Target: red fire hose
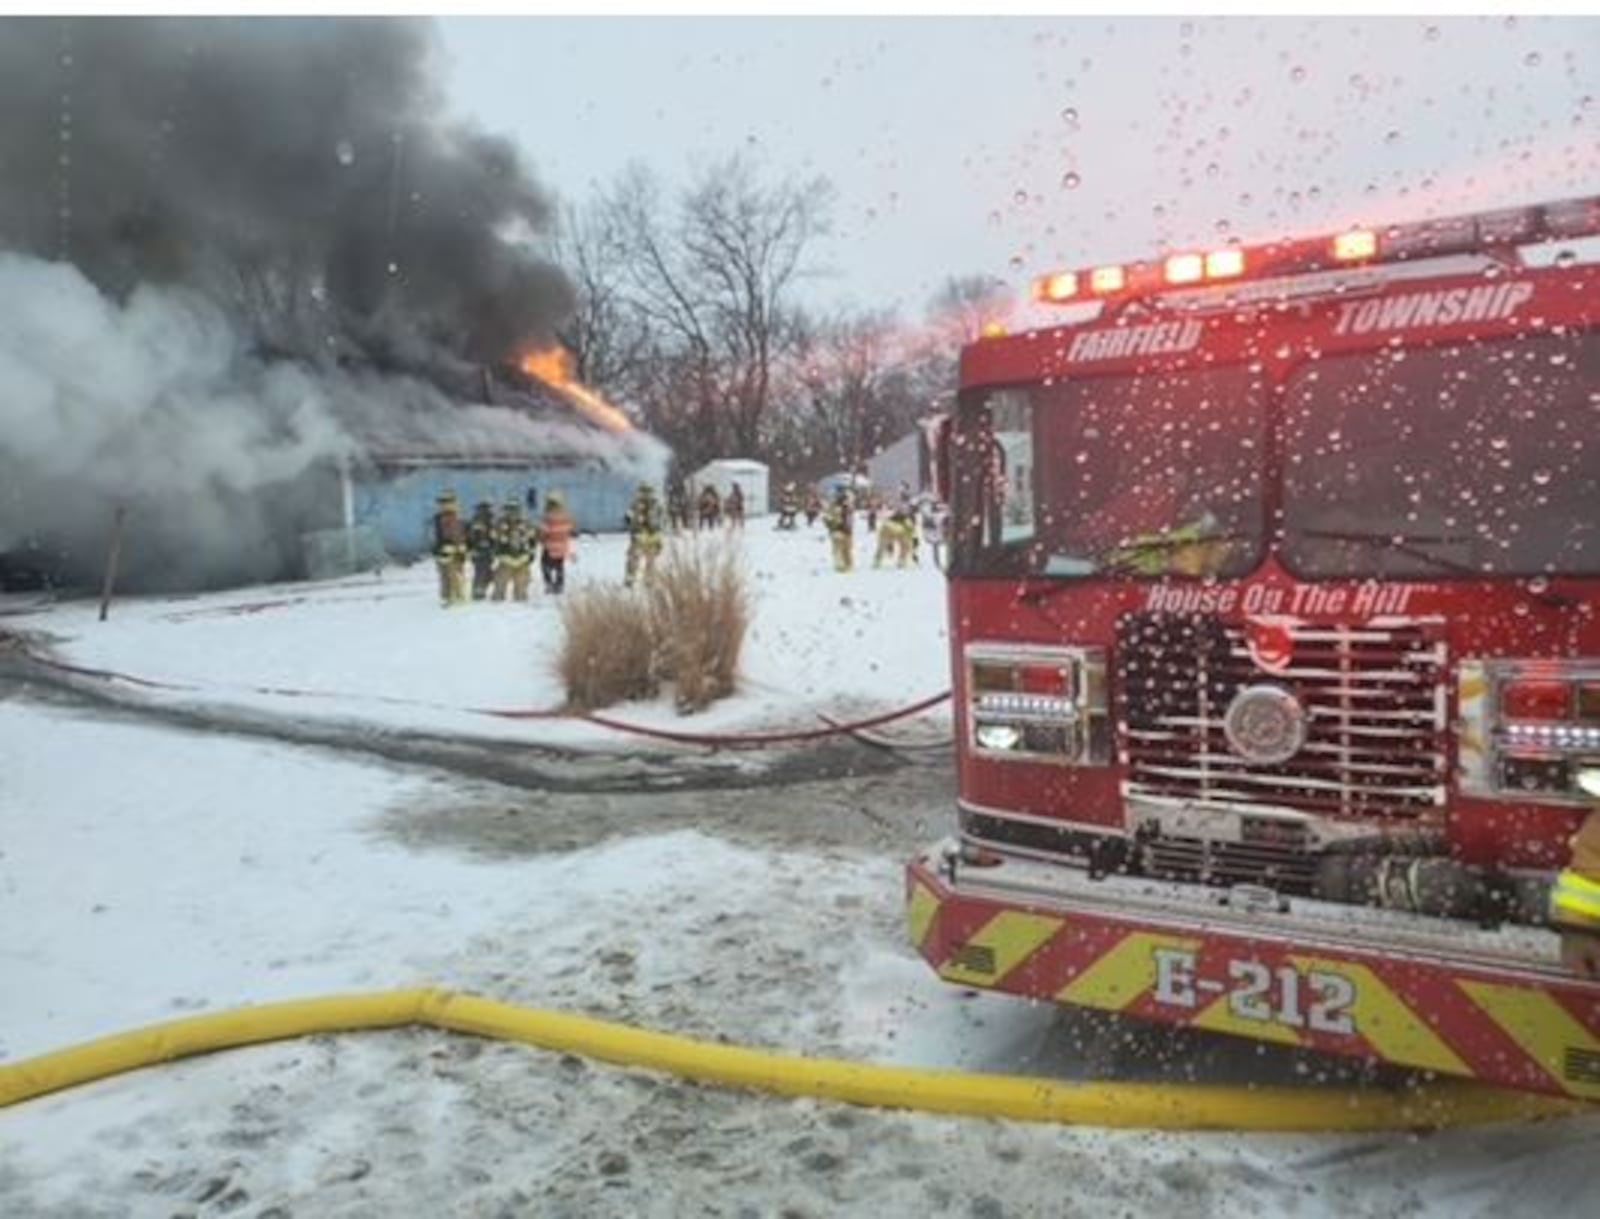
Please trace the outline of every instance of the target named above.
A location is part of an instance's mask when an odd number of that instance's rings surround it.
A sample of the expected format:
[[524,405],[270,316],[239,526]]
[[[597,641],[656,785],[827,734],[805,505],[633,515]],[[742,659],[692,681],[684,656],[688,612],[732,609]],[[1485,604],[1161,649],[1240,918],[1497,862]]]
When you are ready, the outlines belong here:
[[[771,745],[798,743],[843,735],[854,735],[928,710],[950,698],[949,689],[900,708],[855,721],[841,722],[825,717],[826,727],[742,733],[689,732],[630,723],[599,714],[550,709],[462,708],[384,695],[356,695],[289,687],[244,687],[247,693],[284,697],[357,698],[394,705],[418,706],[510,720],[567,720],[585,722],[617,732],[674,743],[713,748],[757,748]],[[201,692],[205,686],[146,678],[114,670],[76,665],[47,656],[23,645],[18,650],[35,664],[58,671],[105,682],[119,682],[149,689],[179,692]],[[871,743],[893,748],[893,743],[877,737]]]

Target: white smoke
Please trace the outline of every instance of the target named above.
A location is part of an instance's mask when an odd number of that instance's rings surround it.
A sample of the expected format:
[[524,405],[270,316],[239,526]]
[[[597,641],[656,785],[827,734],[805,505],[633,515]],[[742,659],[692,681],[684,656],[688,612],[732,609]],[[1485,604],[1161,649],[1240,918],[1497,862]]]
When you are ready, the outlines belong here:
[[613,435],[496,406],[462,403],[421,378],[362,369],[322,368],[264,356],[208,298],[181,287],[141,285],[123,303],[105,296],[73,266],[0,252],[0,553],[35,545],[42,565],[80,582],[92,578],[103,560],[115,512],[127,511],[126,569],[133,583],[157,587],[186,587],[279,577],[298,568],[300,535],[338,522],[337,464],[423,455],[469,462],[538,452],[597,462],[637,477],[660,477],[665,447],[644,433]]
[[293,557],[283,551],[282,516],[270,503],[253,503],[266,488],[289,483],[350,450],[351,440],[329,412],[325,387],[300,365],[255,359],[223,313],[202,297],[176,287],[140,286],[122,304],[108,298],[72,267],[0,252],[0,547],[0,551],[36,544],[50,567],[59,563],[80,576],[95,565],[117,508],[130,512],[133,563],[164,563],[167,570],[144,573],[158,583],[179,584],[208,569],[216,579],[274,573]]

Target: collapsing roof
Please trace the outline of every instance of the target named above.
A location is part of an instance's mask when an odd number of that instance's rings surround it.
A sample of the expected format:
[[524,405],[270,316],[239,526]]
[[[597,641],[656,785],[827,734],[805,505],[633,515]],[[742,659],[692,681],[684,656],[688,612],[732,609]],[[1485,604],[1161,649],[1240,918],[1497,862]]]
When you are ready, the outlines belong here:
[[381,410],[372,408],[373,395],[363,394],[346,401],[332,403],[333,413],[352,440],[356,462],[385,467],[452,465],[538,467],[568,466],[585,462],[631,467],[659,454],[661,442],[643,432],[609,432],[589,422],[556,393],[530,380],[518,387],[494,383],[486,375],[482,389],[491,402],[468,402],[452,399],[426,381],[386,378]]

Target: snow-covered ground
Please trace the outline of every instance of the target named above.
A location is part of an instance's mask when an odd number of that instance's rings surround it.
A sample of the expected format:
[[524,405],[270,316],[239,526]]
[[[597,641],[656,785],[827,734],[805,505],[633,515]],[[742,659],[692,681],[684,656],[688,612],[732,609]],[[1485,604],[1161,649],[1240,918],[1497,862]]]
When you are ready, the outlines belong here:
[[[577,721],[516,721],[478,714],[485,709],[556,709],[564,699],[551,662],[560,631],[558,601],[537,591],[527,604],[482,602],[441,610],[431,562],[372,576],[302,585],[280,585],[183,598],[132,598],[119,601],[103,624],[92,601],[70,603],[5,619],[13,629],[48,634],[59,658],[186,688],[179,691],[146,691],[149,697],[184,705],[223,705],[270,713],[565,745],[638,748],[638,742]],[[769,518],[753,520],[743,536],[731,535],[745,557],[754,612],[741,693],[692,718],[696,732],[766,727],[816,728],[818,710],[849,713],[892,709],[948,688],[942,576],[925,555],[920,568],[874,570],[864,529],[856,539],[858,566],[851,574],[832,571],[822,529],[776,533]],[[569,564],[569,589],[621,578],[626,541],[616,534],[581,539],[577,563]],[[666,699],[611,711],[620,718],[660,726],[686,726]],[[929,722],[948,725],[948,713],[939,708]]]
[[[341,991],[433,983],[705,1037],[831,1056],[1021,1073],[1314,1080],[1328,1065],[1226,1041],[1167,1036],[937,983],[903,940],[900,868],[913,845],[944,830],[950,776],[942,763],[800,786],[558,795],[222,733],[197,733],[0,687],[0,1061],[198,1010]],[[1416,1137],[1155,1136],[878,1112],[705,1089],[513,1046],[419,1031],[315,1038],[148,1070],[0,1111],[0,1216],[903,1215],[1588,1215],[1600,1120]],[[71,605],[6,623],[52,634],[73,660],[206,687],[192,702],[471,733],[481,717],[433,706],[548,705],[558,697],[543,660],[556,622],[548,604],[437,609],[426,569],[383,579],[119,605],[106,627]],[[758,598],[750,693],[696,722],[813,724],[817,710],[887,706],[943,688],[942,583],[930,571],[828,573],[819,536],[752,534],[747,540]],[[324,701],[253,693],[250,686],[288,684],[344,690],[358,697]],[[586,546],[584,578],[621,562],[614,542]],[[224,607],[283,601],[242,615]]]

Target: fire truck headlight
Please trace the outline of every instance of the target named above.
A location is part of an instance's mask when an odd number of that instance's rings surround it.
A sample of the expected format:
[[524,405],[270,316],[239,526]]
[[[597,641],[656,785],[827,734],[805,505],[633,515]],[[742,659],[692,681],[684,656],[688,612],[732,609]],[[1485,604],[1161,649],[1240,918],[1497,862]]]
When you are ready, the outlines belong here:
[[1457,682],[1460,704],[1459,767],[1463,791],[1482,796],[1530,796],[1541,801],[1579,805],[1600,801],[1600,656],[1566,658],[1530,658],[1462,659]]
[[1016,749],[1022,743],[1022,731],[1014,725],[989,723],[977,725],[975,733],[977,743],[984,749],[1000,751],[1008,751]]
[[1582,765],[1576,773],[1575,780],[1576,786],[1591,798],[1600,799],[1600,763]]

